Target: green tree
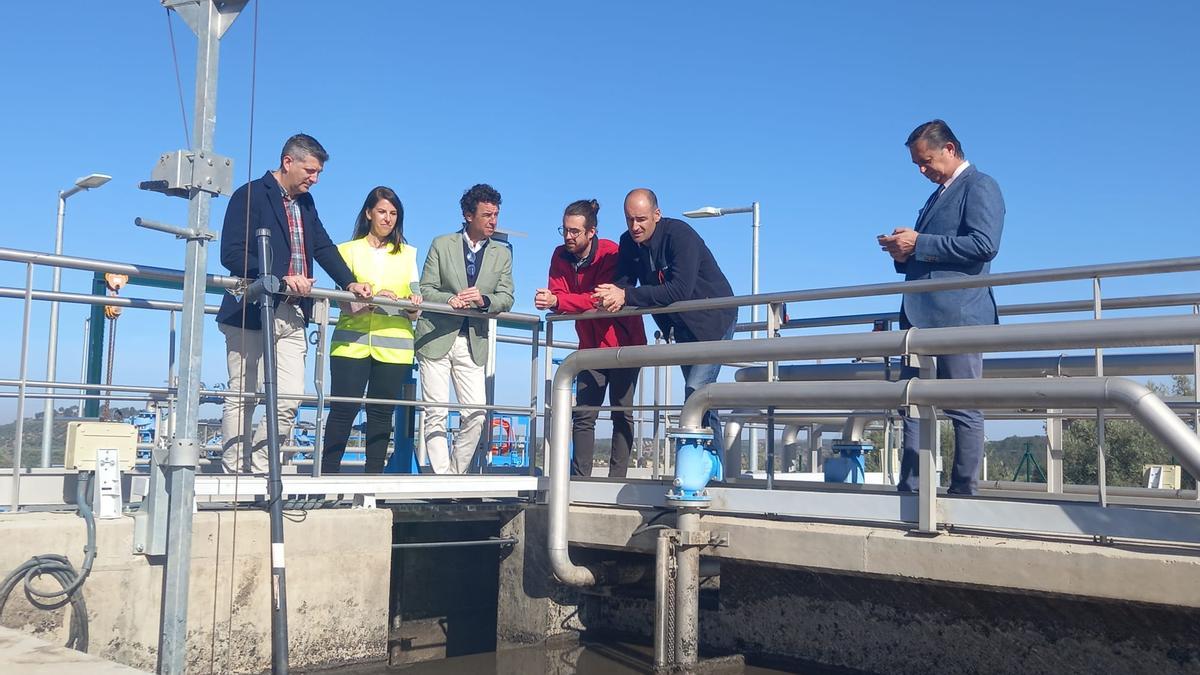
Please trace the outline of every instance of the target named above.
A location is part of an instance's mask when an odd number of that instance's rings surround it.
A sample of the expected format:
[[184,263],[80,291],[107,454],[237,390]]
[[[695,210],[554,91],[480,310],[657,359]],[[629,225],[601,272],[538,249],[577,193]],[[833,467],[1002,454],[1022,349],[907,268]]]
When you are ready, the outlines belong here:
[[[1145,429],[1135,420],[1105,420],[1105,450],[1106,484],[1117,486],[1144,486],[1144,464],[1178,464],[1169,452]],[[1064,421],[1064,477],[1067,484],[1097,484],[1097,424],[1091,419]],[[1150,382],[1149,387],[1159,395],[1190,396],[1194,390],[1191,376],[1175,374],[1169,387]],[[1194,478],[1185,474],[1181,487],[1189,489],[1195,486]]]

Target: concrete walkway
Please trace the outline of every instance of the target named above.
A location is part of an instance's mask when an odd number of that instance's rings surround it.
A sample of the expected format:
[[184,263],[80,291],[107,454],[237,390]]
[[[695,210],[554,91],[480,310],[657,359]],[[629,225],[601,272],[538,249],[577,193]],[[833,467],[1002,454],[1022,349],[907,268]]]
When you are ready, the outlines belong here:
[[106,661],[100,658],[48,643],[35,637],[10,628],[0,627],[0,673],[20,673],[24,675],[71,675],[75,674],[100,675],[133,675],[144,672],[122,665]]

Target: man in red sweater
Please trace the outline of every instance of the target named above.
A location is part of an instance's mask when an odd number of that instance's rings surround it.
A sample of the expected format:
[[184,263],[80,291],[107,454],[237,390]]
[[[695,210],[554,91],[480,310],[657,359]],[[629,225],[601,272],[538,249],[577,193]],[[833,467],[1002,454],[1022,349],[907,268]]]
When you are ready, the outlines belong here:
[[[594,309],[592,294],[598,284],[612,283],[616,276],[618,245],[610,240],[597,238],[597,216],[599,205],[595,199],[572,202],[564,211],[563,224],[559,229],[565,243],[554,251],[550,267],[548,288],[537,289],[534,305],[539,309],[562,313],[581,313]],[[606,387],[609,393],[609,405],[616,407],[631,407],[640,368],[616,368],[582,371],[576,380],[576,404],[580,406],[602,406]],[[575,322],[581,349],[615,347],[646,344],[643,319],[639,316],[605,319],[579,320]],[[573,413],[573,446],[572,475],[591,476],[597,411],[577,411]],[[611,413],[613,431],[609,477],[626,477],[634,434],[628,412],[614,409]]]

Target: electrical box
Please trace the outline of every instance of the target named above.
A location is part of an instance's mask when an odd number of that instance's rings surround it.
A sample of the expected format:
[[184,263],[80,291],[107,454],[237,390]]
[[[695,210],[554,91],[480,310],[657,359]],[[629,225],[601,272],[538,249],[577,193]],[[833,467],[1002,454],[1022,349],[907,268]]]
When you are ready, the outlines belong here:
[[64,467],[73,470],[96,471],[97,451],[103,449],[116,450],[120,471],[131,470],[135,463],[138,434],[135,425],[125,423],[72,421],[68,423]]
[[1181,489],[1181,467],[1177,465],[1171,465],[1151,464],[1149,465],[1144,465],[1144,476],[1146,480],[1146,485],[1149,488],[1164,489],[1172,489],[1177,490]]

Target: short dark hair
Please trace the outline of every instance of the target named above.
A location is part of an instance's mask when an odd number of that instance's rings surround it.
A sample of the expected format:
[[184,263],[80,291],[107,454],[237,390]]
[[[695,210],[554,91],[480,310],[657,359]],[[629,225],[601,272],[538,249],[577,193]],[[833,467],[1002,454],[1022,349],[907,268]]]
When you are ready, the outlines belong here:
[[585,228],[590,229],[597,229],[598,225],[597,216],[600,206],[597,200],[592,199],[590,200],[578,200],[568,205],[564,211],[564,218],[568,216],[582,216],[585,220]]
[[313,157],[323,164],[329,161],[329,155],[320,143],[314,138],[306,134],[299,133],[290,137],[285,143],[281,152],[280,161],[282,166],[284,156],[290,156],[297,160],[301,160],[309,156]]
[[499,207],[501,204],[501,197],[500,193],[488,184],[476,184],[464,192],[460,200],[460,206],[464,216],[475,214],[479,203],[490,203]]
[[626,200],[638,193],[639,194],[646,197],[649,201],[652,208],[658,208],[658,200],[654,191],[648,188],[636,188],[627,193]]
[[919,141],[924,141],[928,147],[942,147],[947,143],[953,143],[955,157],[964,158],[964,152],[961,144],[946,122],[940,119],[936,119],[920,125],[911,133],[905,143],[906,147],[912,148]]
[[399,252],[406,242],[403,232],[404,208],[401,201],[393,190],[385,186],[379,186],[372,189],[368,194],[356,218],[352,239],[356,240],[365,237],[370,231],[370,224],[365,214],[381,201],[388,201],[397,209],[397,218],[395,226],[387,238],[387,242],[391,245],[389,253],[393,254]]

